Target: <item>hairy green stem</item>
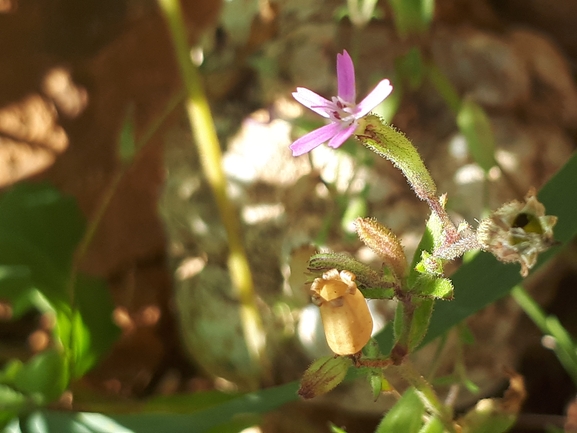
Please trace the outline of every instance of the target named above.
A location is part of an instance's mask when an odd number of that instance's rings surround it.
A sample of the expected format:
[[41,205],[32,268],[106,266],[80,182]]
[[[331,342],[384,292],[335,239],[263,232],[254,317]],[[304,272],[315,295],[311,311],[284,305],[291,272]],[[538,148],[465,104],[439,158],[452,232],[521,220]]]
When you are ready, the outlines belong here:
[[233,285],[236,290],[240,305],[240,315],[245,339],[251,358],[261,366],[263,375],[268,373],[268,363],[264,353],[265,334],[258,308],[252,276],[247,257],[241,238],[241,230],[237,215],[226,191],[226,179],[222,166],[222,155],[210,109],[203,89],[202,80],[199,72],[190,59],[189,50],[181,7],[178,0],[159,0],[159,4],[164,15],[170,31],[181,75],[187,92],[186,109],[195,143],[198,148],[202,169],[211,188],[224,226],[227,233],[229,250],[228,267]]

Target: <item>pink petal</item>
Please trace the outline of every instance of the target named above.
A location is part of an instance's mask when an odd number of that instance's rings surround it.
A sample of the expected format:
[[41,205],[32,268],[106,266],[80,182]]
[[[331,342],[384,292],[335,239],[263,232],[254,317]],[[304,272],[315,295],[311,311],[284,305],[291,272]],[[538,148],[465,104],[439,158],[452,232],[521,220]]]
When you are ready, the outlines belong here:
[[337,54],[337,69],[338,91],[338,96],[346,102],[354,104],[356,100],[355,77],[354,65],[350,56],[345,49],[342,54]]
[[308,152],[335,136],[339,131],[339,124],[335,123],[331,123],[309,133],[298,139],[289,146],[292,151],[294,156],[299,156]]
[[294,99],[306,107],[310,109],[320,115],[326,118],[329,118],[329,114],[327,112],[327,107],[332,103],[321,96],[310,90],[302,87],[297,87],[297,91],[292,93]]
[[339,147],[352,135],[356,128],[358,124],[354,123],[347,128],[340,131],[332,137],[328,143],[328,146],[335,148]]
[[383,79],[357,106],[358,111],[355,116],[357,119],[364,116],[382,102],[385,98],[389,96],[393,89],[388,79]]

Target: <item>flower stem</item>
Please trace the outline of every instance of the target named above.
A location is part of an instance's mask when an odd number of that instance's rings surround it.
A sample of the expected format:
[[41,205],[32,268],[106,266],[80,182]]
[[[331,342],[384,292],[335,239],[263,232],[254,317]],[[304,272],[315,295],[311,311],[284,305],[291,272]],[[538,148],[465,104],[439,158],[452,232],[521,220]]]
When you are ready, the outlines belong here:
[[265,334],[257,305],[251,271],[241,238],[240,224],[234,208],[226,192],[226,179],[222,166],[222,155],[209,106],[204,92],[200,73],[191,61],[182,12],[179,0],[159,0],[159,4],[164,15],[170,31],[178,63],[187,94],[186,101],[186,109],[195,143],[198,148],[202,169],[211,188],[224,226],[227,233],[229,250],[228,267],[233,285],[235,287],[240,304],[240,315],[245,339],[251,358],[261,366],[263,375],[268,373],[268,362],[264,354]]
[[576,385],[577,385],[577,354],[576,347],[570,335],[561,324],[556,317],[547,315],[537,303],[522,286],[518,285],[512,289],[511,294],[514,299],[527,315],[541,331],[544,334],[553,336],[555,340],[554,351],[559,360]]
[[[162,124],[184,98],[182,93],[171,98],[162,113],[150,124],[136,141],[135,148],[136,153],[131,163],[123,163],[119,165],[110,179],[97,203],[95,211],[88,221],[86,229],[76,249],[73,260],[70,276],[68,282],[68,296],[72,321],[76,311],[76,295],[78,274],[82,263],[106,212],[112,200],[118,189],[120,183],[129,169],[140,155],[140,151],[149,141]],[[76,328],[72,327],[70,331],[70,336],[68,344],[71,353],[74,353],[75,335]],[[72,356],[69,361],[70,363],[70,370],[73,371],[74,365],[74,359]]]

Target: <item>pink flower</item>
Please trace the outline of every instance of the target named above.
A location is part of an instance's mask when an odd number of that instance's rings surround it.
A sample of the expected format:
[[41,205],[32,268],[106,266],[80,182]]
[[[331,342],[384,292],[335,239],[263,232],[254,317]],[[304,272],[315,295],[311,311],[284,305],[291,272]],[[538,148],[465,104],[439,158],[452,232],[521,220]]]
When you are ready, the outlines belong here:
[[298,87],[296,92],[292,94],[297,101],[325,118],[329,119],[330,123],[311,132],[298,139],[289,146],[295,157],[306,153],[328,141],[328,147],[338,148],[352,135],[357,127],[357,121],[382,102],[392,91],[392,87],[388,79],[381,80],[377,85],[360,103],[356,105],[355,75],[353,61],[345,49],[342,54],[337,54],[337,68],[338,96],[333,96],[330,101],[322,97],[309,89]]

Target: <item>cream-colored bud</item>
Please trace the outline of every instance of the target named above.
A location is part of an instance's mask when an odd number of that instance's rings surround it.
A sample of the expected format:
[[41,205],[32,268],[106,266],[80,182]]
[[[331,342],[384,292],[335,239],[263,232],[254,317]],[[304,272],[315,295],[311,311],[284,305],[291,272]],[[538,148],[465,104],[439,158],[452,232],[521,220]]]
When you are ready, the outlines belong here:
[[367,304],[362,294],[358,289],[355,282],[355,275],[351,272],[346,270],[340,271],[333,269],[324,273],[322,278],[316,278],[311,287],[313,294],[313,301],[319,306],[327,343],[333,352],[339,355],[351,355],[359,352],[367,343],[370,339],[373,327],[373,321]]

